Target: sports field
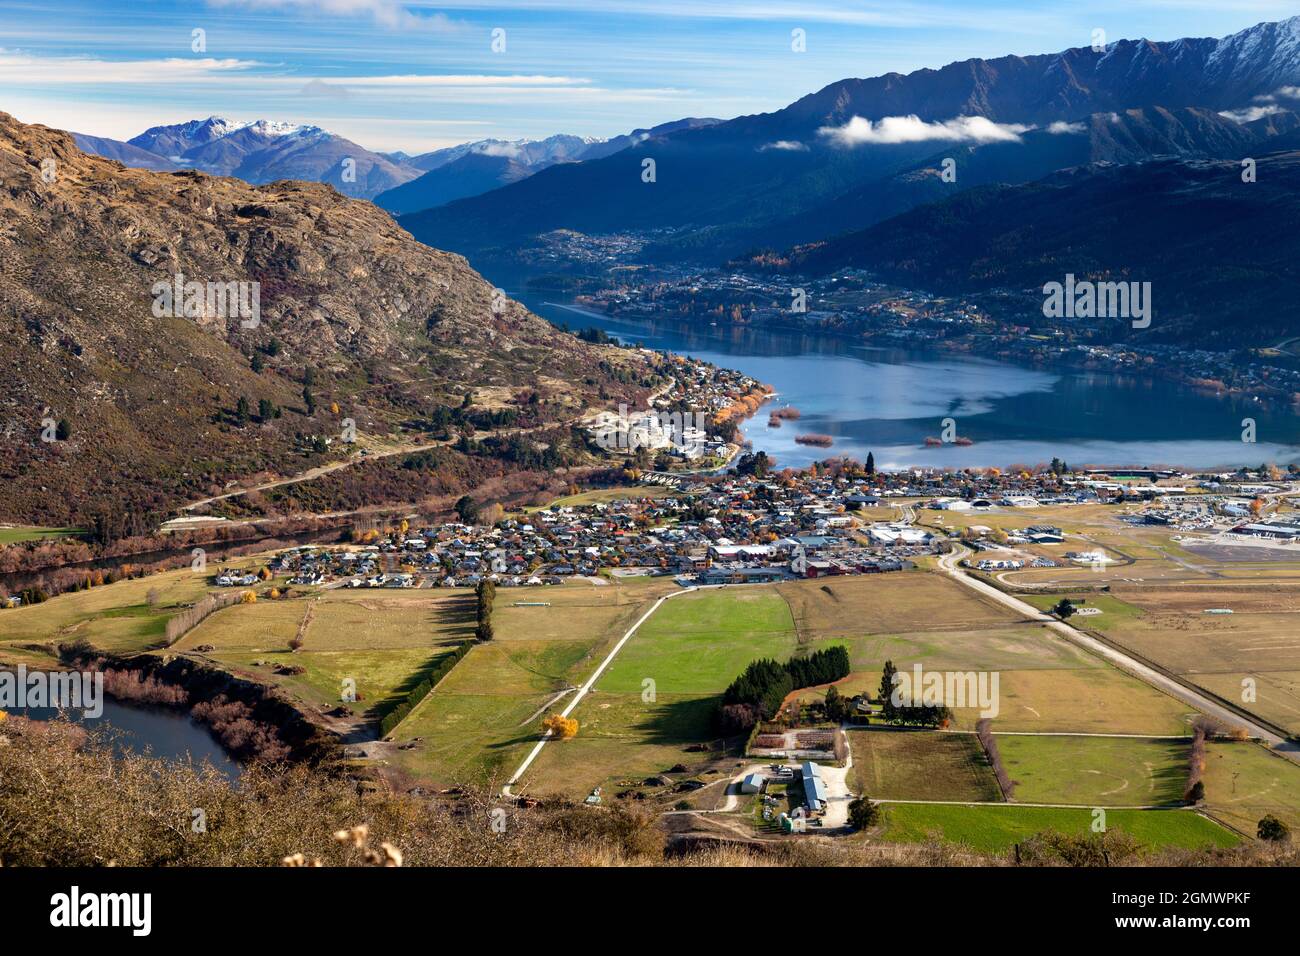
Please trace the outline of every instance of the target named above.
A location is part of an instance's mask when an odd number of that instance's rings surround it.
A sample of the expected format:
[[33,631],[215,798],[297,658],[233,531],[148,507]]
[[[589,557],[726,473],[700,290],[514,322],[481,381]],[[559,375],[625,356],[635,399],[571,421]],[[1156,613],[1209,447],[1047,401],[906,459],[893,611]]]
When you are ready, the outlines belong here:
[[1051,803],[1098,807],[1175,805],[1181,802],[1188,777],[1189,739],[1166,740],[1118,737],[1046,736],[997,734],[996,739],[1004,764],[1015,785],[1013,798],[1020,803]]
[[1207,807],[1211,814],[1253,836],[1259,819],[1269,813],[1288,823],[1293,832],[1300,832],[1300,766],[1253,743],[1212,742],[1207,747],[1204,777]]
[[545,505],[526,507],[524,513],[534,513],[557,507],[579,507],[628,500],[653,499],[673,496],[676,492],[666,487],[651,485],[637,485],[637,486],[594,489],[559,498]]

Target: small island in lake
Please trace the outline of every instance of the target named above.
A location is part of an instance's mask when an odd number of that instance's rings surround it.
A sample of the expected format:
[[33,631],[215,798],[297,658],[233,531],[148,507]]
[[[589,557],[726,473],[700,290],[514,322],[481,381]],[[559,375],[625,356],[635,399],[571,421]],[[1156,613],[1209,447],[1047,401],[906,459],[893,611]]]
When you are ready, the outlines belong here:
[[957,437],[950,442],[946,442],[936,437],[930,436],[925,438],[924,443],[926,447],[936,447],[948,444],[959,446],[969,446],[974,444],[972,439],[965,437]]
[[791,406],[786,406],[782,408],[774,410],[769,414],[768,427],[773,428],[780,428],[783,420],[796,420],[801,417],[801,413],[798,409]]

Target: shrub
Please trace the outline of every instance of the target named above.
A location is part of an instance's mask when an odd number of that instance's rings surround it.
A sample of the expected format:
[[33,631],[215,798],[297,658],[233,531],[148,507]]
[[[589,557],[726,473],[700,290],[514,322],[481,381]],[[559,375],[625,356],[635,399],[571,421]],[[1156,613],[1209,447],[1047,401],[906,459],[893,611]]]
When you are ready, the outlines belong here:
[[1260,840],[1278,843],[1288,840],[1290,836],[1290,830],[1287,824],[1272,815],[1268,814],[1259,820],[1257,830],[1257,836]]
[[870,829],[883,821],[883,811],[881,807],[872,802],[868,797],[864,796],[854,799],[848,806],[848,818],[851,825],[855,828],[861,830]]

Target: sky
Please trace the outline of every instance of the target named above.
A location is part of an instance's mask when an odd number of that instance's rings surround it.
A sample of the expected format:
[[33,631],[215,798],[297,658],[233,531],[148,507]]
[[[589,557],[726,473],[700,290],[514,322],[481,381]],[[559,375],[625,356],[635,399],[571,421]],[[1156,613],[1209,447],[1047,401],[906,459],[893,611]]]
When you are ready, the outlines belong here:
[[[1091,44],[1094,29],[1104,30],[1107,39],[1226,35],[1259,22],[1300,14],[1300,0],[919,0],[912,2],[841,0],[458,0],[450,4],[413,0],[0,0],[0,109],[20,120],[125,140],[149,127],[217,115],[236,121],[266,119],[323,126],[370,149],[414,153],[482,138],[541,138],[558,132],[603,138],[687,116],[731,117],[774,110],[844,77],[910,71],[968,58],[1052,52]],[[802,31],[803,50],[795,50],[794,31]]]

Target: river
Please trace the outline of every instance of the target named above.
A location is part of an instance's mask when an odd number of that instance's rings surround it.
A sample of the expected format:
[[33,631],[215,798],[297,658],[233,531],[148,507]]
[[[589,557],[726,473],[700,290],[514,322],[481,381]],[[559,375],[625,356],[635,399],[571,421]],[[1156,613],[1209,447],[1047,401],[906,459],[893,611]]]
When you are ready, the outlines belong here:
[[[87,728],[107,733],[113,750],[118,754],[143,753],[165,760],[180,760],[191,759],[196,763],[209,762],[229,779],[236,780],[240,774],[240,765],[229,757],[207,729],[183,712],[159,707],[130,704],[106,698],[103,702],[103,711],[101,717],[90,719],[75,707],[63,711],[75,722],[84,723]],[[60,712],[52,708],[17,708],[14,714],[36,720],[51,720]]]
[[[574,306],[558,293],[506,291],[548,320],[575,328],[598,327],[624,342],[676,352],[742,371],[776,388],[779,397],[768,408],[789,404],[803,413],[799,420],[770,429],[766,409],[742,426],[744,436],[783,466],[799,467],[840,454],[862,459],[871,451],[878,468],[1036,465],[1058,457],[1073,466],[1092,465],[1203,468],[1224,468],[1300,461],[1300,419],[1286,410],[1270,409],[1243,396],[1220,397],[1159,378],[1105,372],[1033,368],[962,354],[869,347],[846,337],[735,326],[702,326],[668,318],[650,321],[619,319]],[[941,437],[946,417],[954,419],[956,435],[972,440],[970,445],[926,446],[926,437]],[[798,444],[793,439],[800,433],[827,434],[835,440],[829,449]],[[1244,418],[1255,419],[1257,442],[1242,442]]]

